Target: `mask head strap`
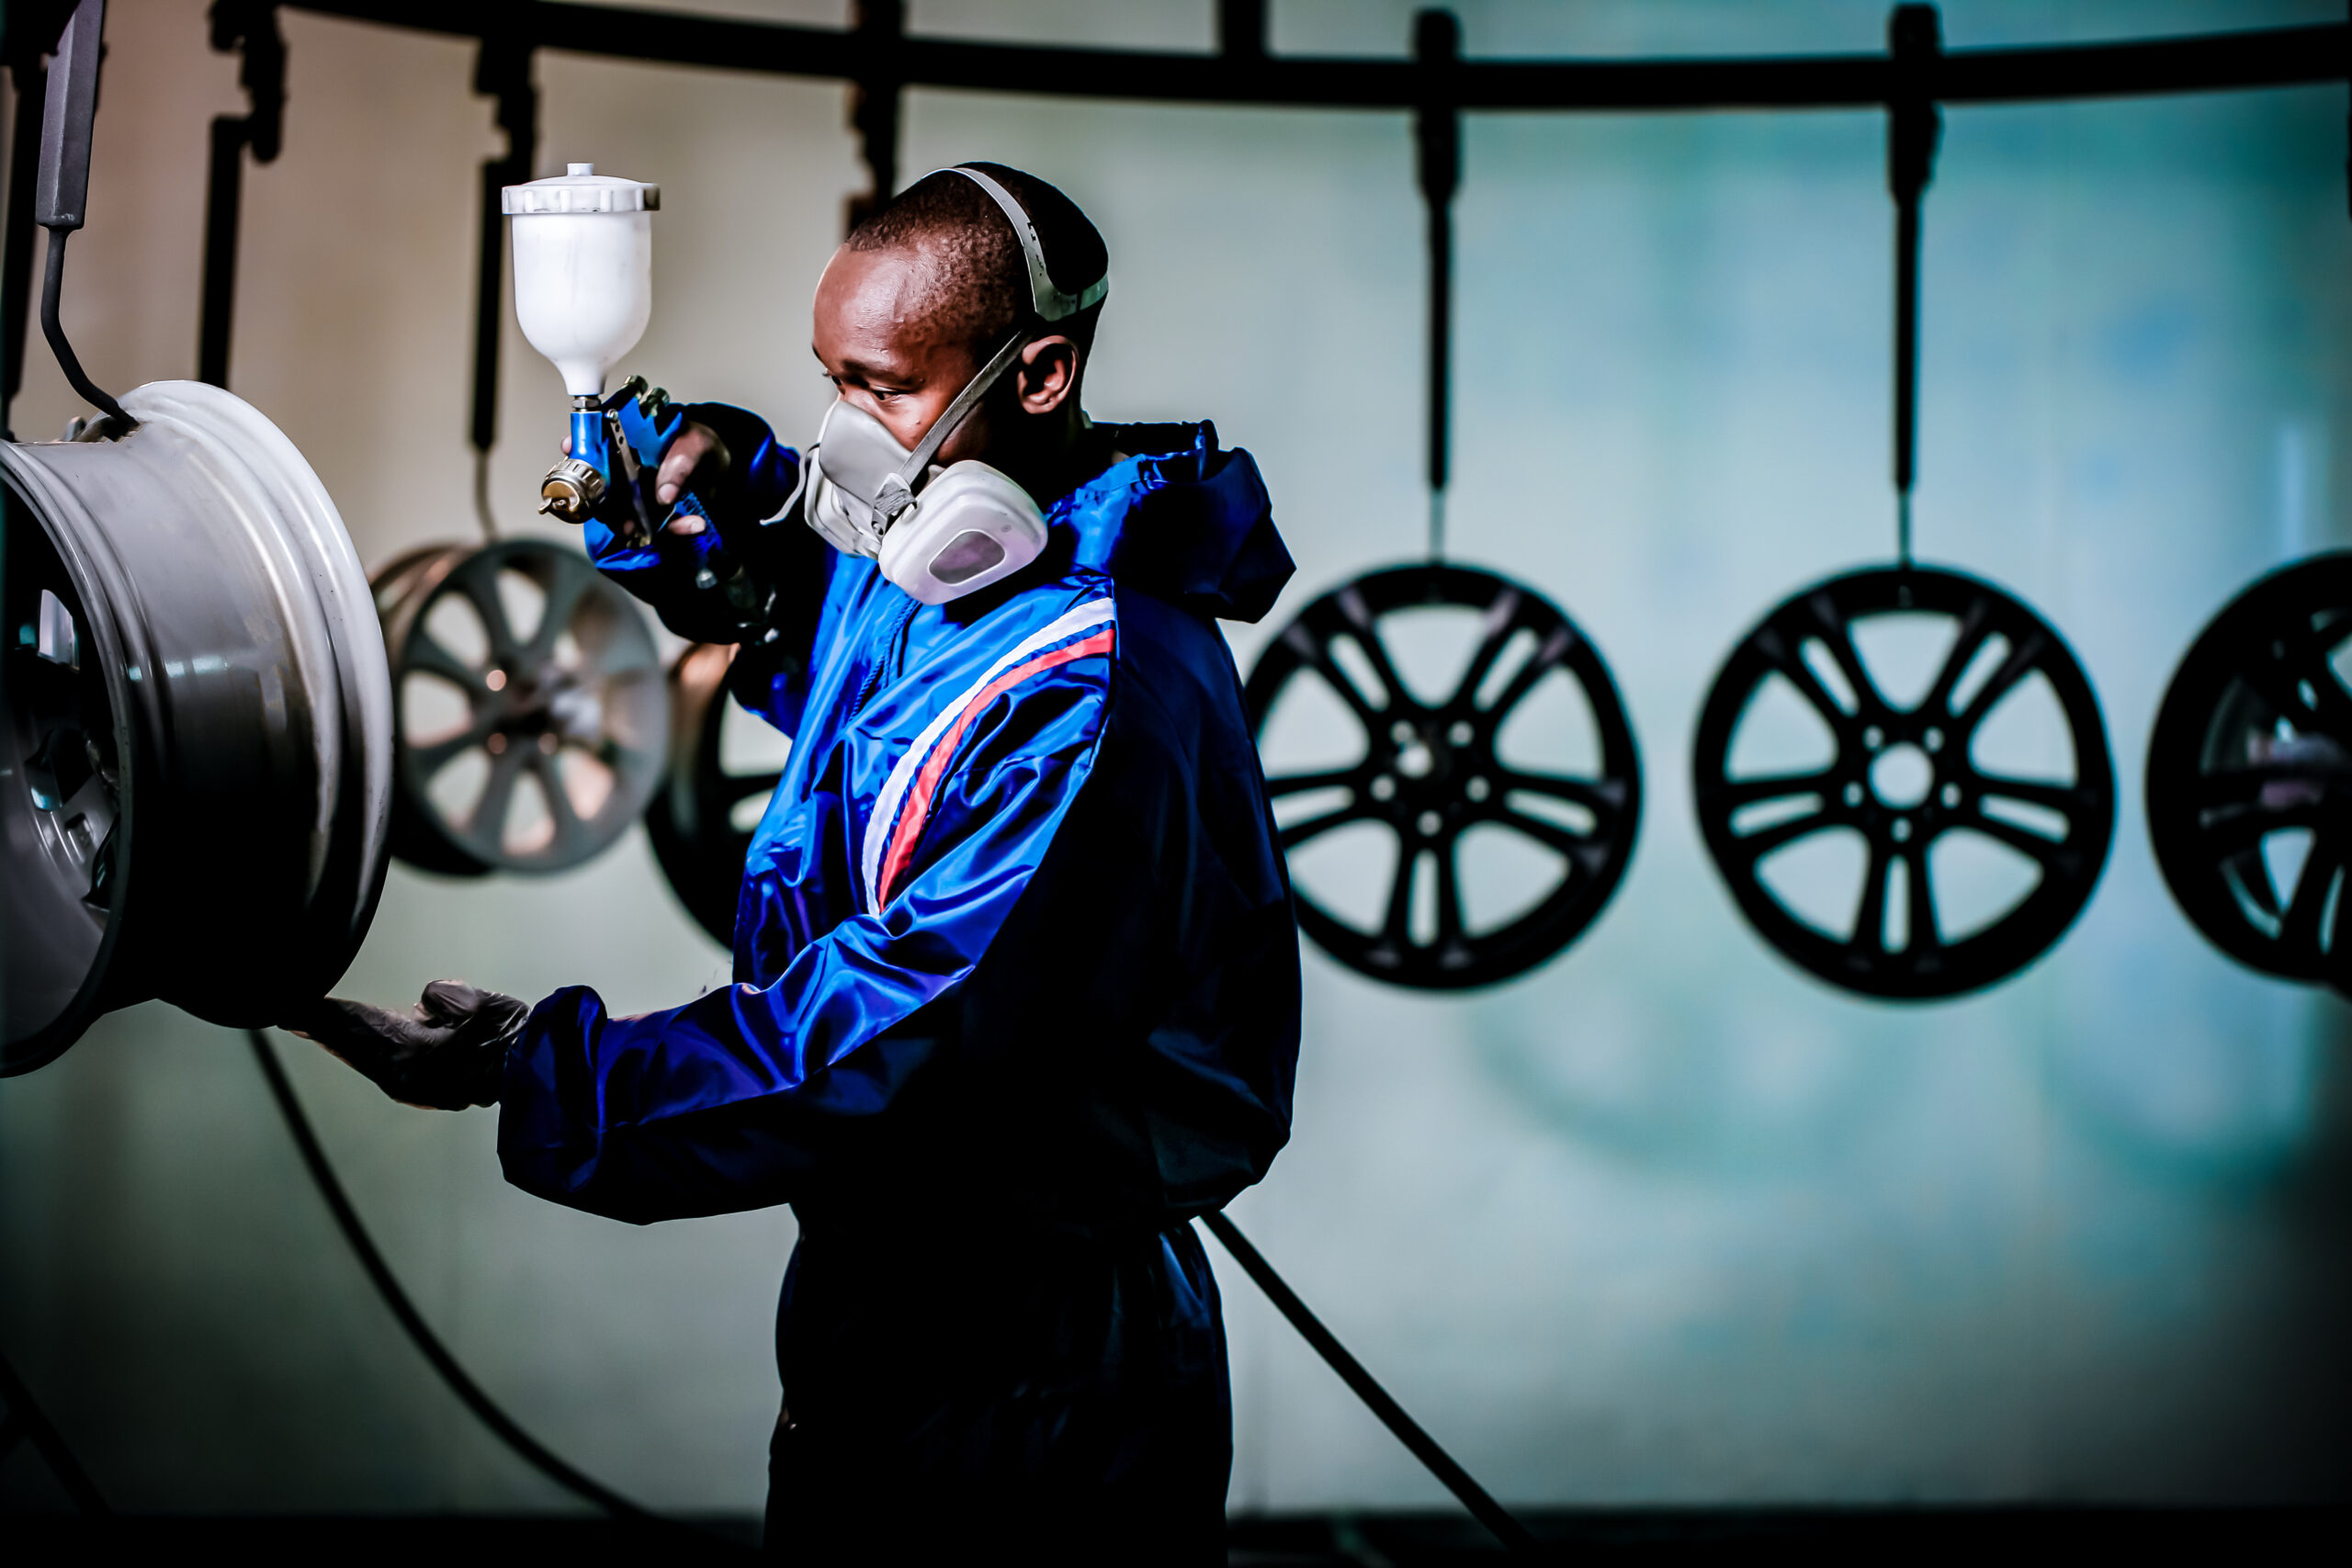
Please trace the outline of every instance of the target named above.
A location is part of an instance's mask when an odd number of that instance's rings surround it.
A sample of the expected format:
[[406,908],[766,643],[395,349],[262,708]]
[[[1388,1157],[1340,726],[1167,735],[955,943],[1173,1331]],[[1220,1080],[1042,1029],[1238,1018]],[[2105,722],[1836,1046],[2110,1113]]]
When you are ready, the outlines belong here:
[[1038,318],[1048,322],[1059,321],[1100,302],[1107,294],[1108,272],[1074,294],[1063,293],[1052,281],[1034,220],[1012,195],[996,180],[978,169],[960,165],[932,171],[962,175],[978,185],[994,201],[1010,221],[1023,253],[1030,278],[1033,308]]

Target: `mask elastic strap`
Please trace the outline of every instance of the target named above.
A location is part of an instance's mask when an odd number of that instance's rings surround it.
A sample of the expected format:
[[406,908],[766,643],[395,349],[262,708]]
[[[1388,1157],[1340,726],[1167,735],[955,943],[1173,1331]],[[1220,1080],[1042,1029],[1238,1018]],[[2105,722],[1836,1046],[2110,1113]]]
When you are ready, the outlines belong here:
[[1039,318],[1049,322],[1061,321],[1101,301],[1107,295],[1107,273],[1075,294],[1063,293],[1052,281],[1034,220],[1007,189],[989,175],[972,167],[958,165],[932,172],[960,175],[977,184],[989,195],[1010,221],[1022,247],[1029,274],[1035,311]]
[[936,453],[980,400],[1009,370],[1029,341],[1027,332],[1018,329],[956,395],[900,467],[881,482],[875,502],[876,523],[886,529],[912,502]]

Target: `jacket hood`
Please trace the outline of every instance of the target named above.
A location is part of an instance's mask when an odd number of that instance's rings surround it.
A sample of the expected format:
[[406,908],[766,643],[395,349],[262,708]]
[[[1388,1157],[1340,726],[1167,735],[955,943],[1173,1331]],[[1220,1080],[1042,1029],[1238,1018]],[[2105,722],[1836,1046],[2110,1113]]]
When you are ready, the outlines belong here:
[[1119,447],[1142,454],[1123,458],[1055,504],[1048,524],[1075,533],[1075,564],[1105,569],[1118,582],[1204,615],[1254,623],[1270,611],[1295,567],[1272,521],[1270,499],[1254,459],[1245,449],[1220,450],[1213,423],[1194,424],[1128,425],[1116,431]]

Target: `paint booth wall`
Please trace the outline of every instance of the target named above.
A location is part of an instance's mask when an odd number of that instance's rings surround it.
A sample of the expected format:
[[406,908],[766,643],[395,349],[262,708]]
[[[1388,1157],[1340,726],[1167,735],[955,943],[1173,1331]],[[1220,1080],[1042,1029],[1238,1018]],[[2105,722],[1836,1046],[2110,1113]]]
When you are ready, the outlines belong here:
[[[2123,789],[2113,852],[2097,897],[2058,949],[2009,984],[1942,1006],[1872,1004],[1822,987],[1774,956],[1743,923],[1702,850],[1686,781],[1698,704],[1733,640],[1801,583],[1889,555],[1890,214],[1878,115],[1479,116],[1467,122],[1460,219],[1453,547],[1559,599],[1608,656],[1642,745],[1647,808],[1627,883],[1578,946],[1524,980],[1463,997],[1379,988],[1309,951],[1295,1141],[1235,1215],[1352,1348],[1502,1497],[1526,1505],[2022,1499],[2342,1499],[2347,1469],[2348,1018],[2343,1004],[2233,967],[2176,912],[2148,850],[2137,778],[2164,682],[2202,621],[2256,573],[2346,537],[2345,89],[1951,111],[1927,216],[1919,552],[2004,582],[2062,628],[2098,686]],[[153,1510],[536,1510],[573,1506],[485,1437],[398,1336],[309,1188],[241,1038],[152,1005],[107,1019],[59,1065],[0,1086],[0,1341],[119,1507]],[[1117,279],[1088,398],[1101,418],[1209,417],[1262,463],[1301,572],[1283,606],[1422,549],[1422,243],[1404,116],[1179,108],[917,91],[908,98],[904,170],[988,156],[1058,182],[1106,232]],[[660,1507],[752,1510],[776,1403],[770,1314],[794,1227],[781,1211],[634,1230],[533,1201],[499,1183],[492,1115],[408,1111],[290,1040],[292,1071],[362,1212],[426,1314],[495,1396],[566,1458]],[[285,154],[247,176],[232,386],[282,425],[321,471],[367,560],[475,531],[467,416],[478,164],[498,148],[465,45],[291,13]],[[627,368],[809,431],[828,395],[805,351],[808,298],[861,176],[842,87],[547,55],[540,172],[576,159],[663,185],[653,326]],[[63,317],[86,365],[109,387],[194,372],[208,119],[241,108],[234,61],[208,51],[202,0],[116,0],[87,230],[75,240]],[[398,867],[345,992],[390,1004],[446,974],[528,996],[585,980],[624,1011],[682,1001],[724,976],[636,834],[558,880],[448,881]],[[1436,1505],[1442,1495],[1228,1268],[1239,1509]],[[1776,52],[1881,48],[1884,11],[1863,2],[1496,1],[1460,7],[1472,55]],[[1957,0],[1942,8],[1951,47],[2335,19],[2341,7],[2296,0]],[[915,0],[911,25],[932,33],[1207,49],[1213,6]],[[564,415],[560,382],[509,325],[492,498],[521,532]],[[1276,0],[1277,51],[1401,53],[1410,6]],[[44,436],[79,410],[37,344],[15,427]],[[59,1503],[24,1449],[0,1466],[0,1507]],[[740,3],[726,10],[838,25],[839,6]]]

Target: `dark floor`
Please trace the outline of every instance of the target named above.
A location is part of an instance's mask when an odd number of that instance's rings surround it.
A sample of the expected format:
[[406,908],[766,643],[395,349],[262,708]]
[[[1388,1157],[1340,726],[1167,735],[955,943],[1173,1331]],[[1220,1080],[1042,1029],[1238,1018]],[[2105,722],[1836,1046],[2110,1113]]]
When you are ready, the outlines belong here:
[[[2066,1507],[1923,1509],[1679,1510],[1530,1514],[1525,1521],[1560,1562],[1613,1560],[1722,1562],[1764,1555],[1801,1557],[1809,1562],[1888,1562],[2057,1551],[2171,1559],[2352,1561],[2352,1512],[2312,1509],[2156,1510]],[[0,1515],[0,1556],[13,1568],[123,1554],[249,1562],[448,1568],[477,1562],[555,1561],[570,1567],[741,1562],[758,1531],[754,1519],[697,1520],[698,1534],[575,1518],[446,1517],[137,1518],[96,1525],[67,1515]],[[1501,1550],[1466,1517],[1429,1513],[1236,1518],[1230,1530],[1233,1568],[1427,1568],[1501,1561]]]

